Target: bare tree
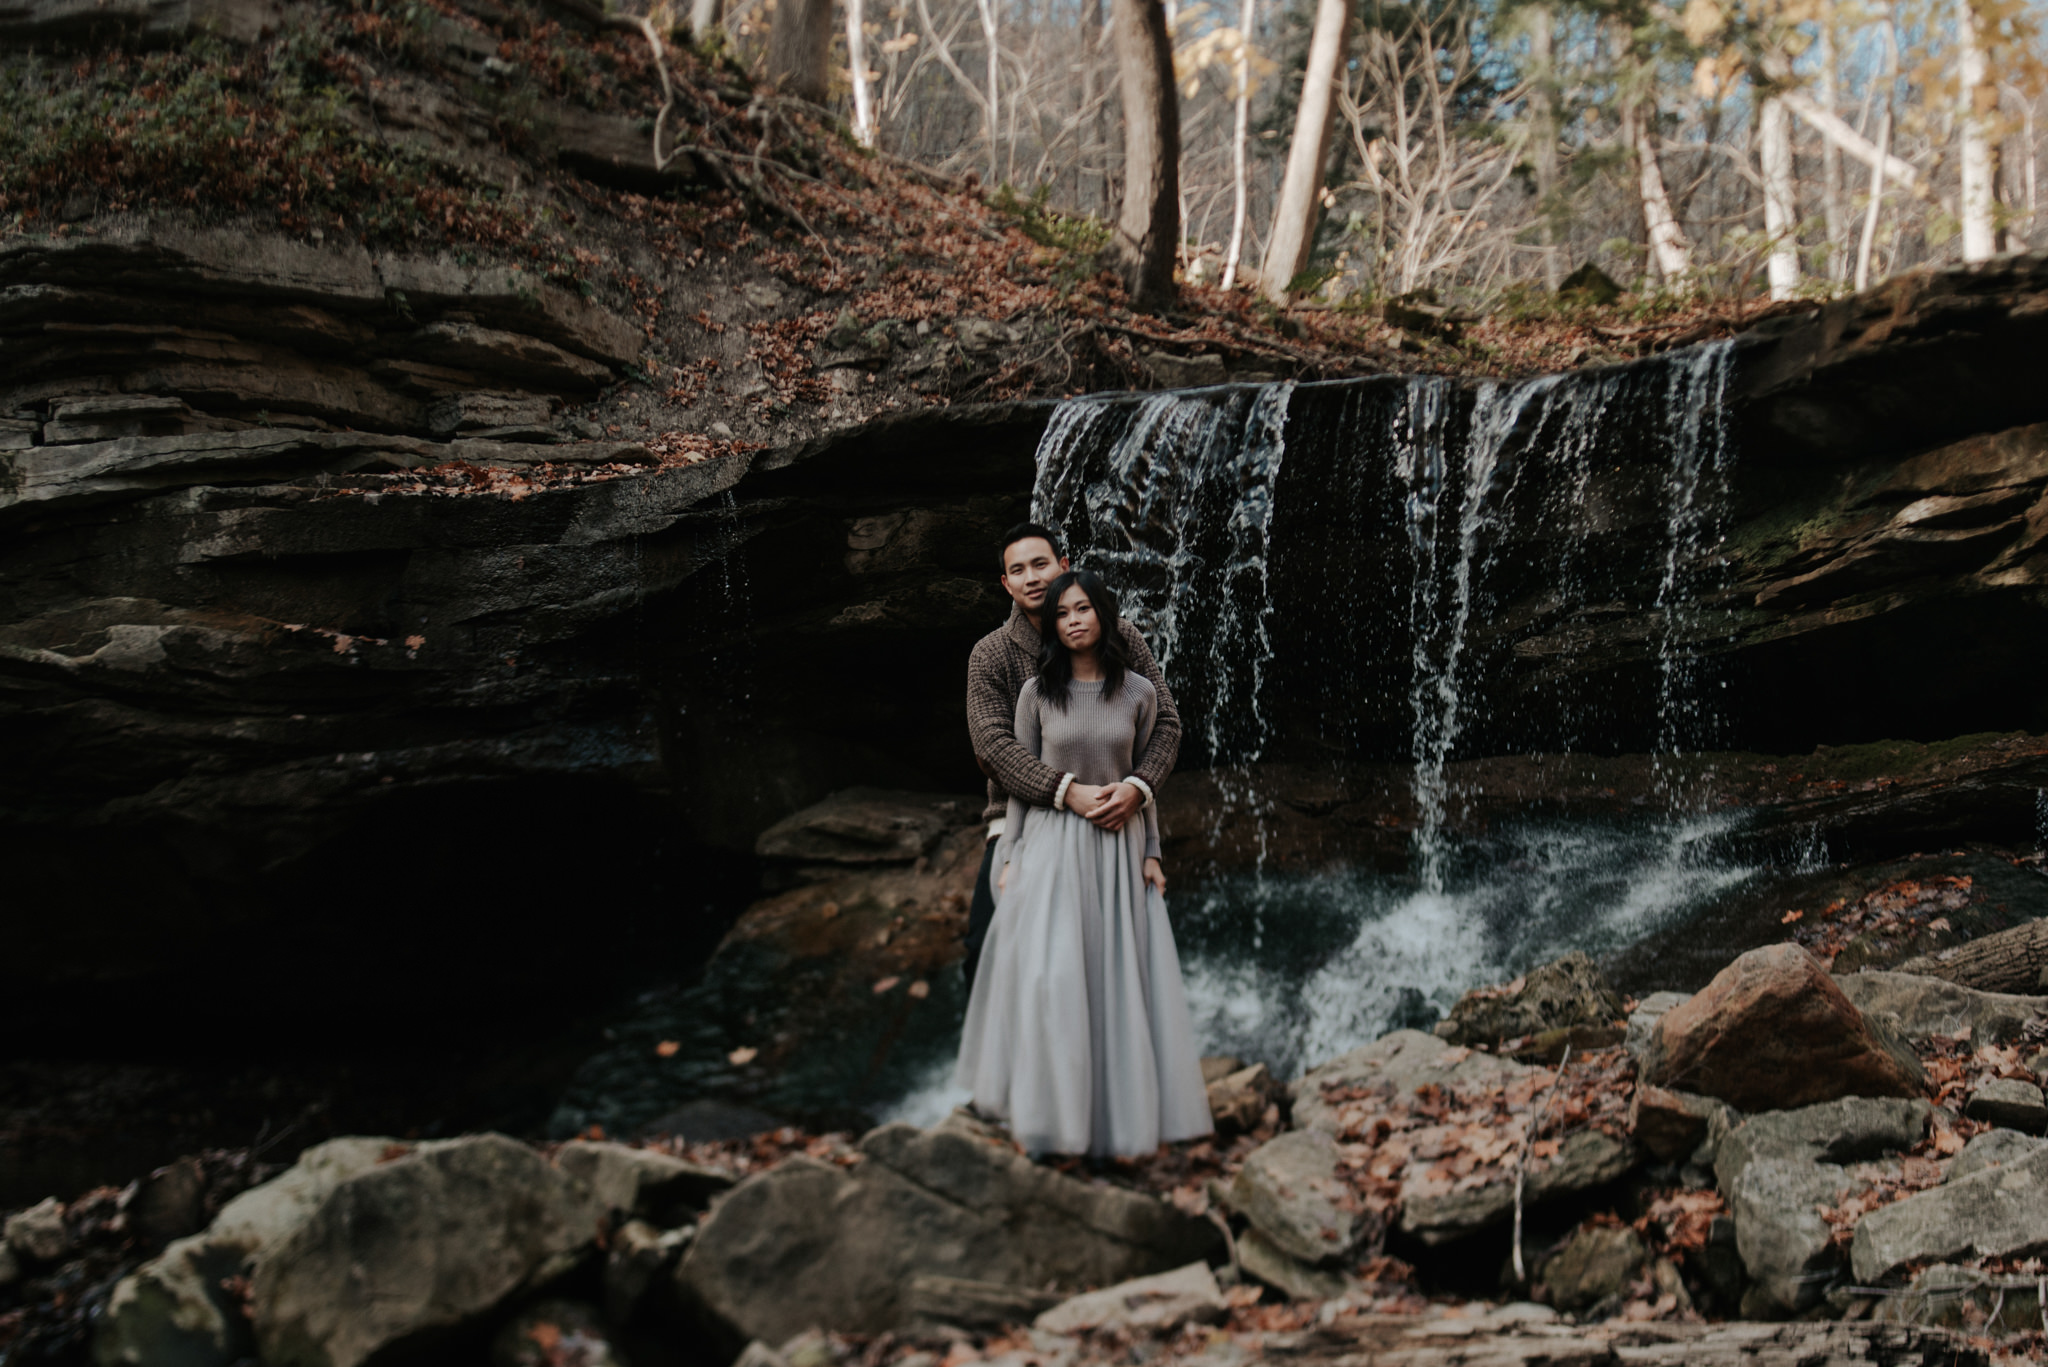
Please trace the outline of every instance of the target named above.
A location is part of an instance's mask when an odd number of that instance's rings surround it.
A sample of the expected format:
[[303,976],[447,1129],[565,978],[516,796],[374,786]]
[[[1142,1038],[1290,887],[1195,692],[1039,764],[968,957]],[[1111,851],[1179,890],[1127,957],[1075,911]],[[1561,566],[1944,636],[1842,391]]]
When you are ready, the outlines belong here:
[[[1846,208],[1844,203],[1841,149],[1834,141],[1823,137],[1821,141],[1821,196],[1825,242],[1824,268],[1828,279],[1838,281],[1844,278],[1847,262],[1844,246],[1846,230]],[[1834,15],[1825,13],[1818,22],[1817,67],[1818,102],[1829,112],[1835,112],[1838,104],[1839,61],[1836,49]]]
[[[1469,121],[1460,115],[1475,83],[1476,56],[1469,40],[1469,20],[1457,11],[1433,15],[1422,6],[1409,6],[1402,27],[1368,23],[1353,70],[1337,91],[1363,178],[1354,188],[1367,190],[1375,207],[1375,271],[1381,288],[1404,295],[1457,270],[1477,254],[1501,249],[1501,235],[1488,231],[1493,204],[1514,176],[1526,132],[1505,118]],[[1503,108],[1518,102],[1525,91],[1518,85],[1498,94]]]
[[1534,4],[1524,12],[1530,44],[1530,68],[1528,72],[1532,156],[1537,195],[1539,258],[1545,287],[1556,291],[1564,277],[1564,263],[1556,247],[1553,217],[1559,177],[1557,86],[1555,75],[1554,13],[1548,4]]
[[1868,286],[1870,275],[1870,266],[1884,190],[1885,159],[1883,153],[1888,149],[1891,130],[1891,112],[1888,105],[1882,113],[1878,141],[1879,157],[1872,163],[1866,213],[1857,255],[1853,287],[1859,292]]
[[[1621,0],[1611,7],[1518,0],[1519,10],[1467,0],[1372,0],[1371,24],[1398,30],[1426,10],[1434,70],[1414,38],[1397,75],[1365,45],[1342,0],[1283,6],[1244,0],[1179,0],[1179,87],[1163,70],[1160,14],[1103,0],[859,0],[861,15],[824,19],[821,37],[859,78],[840,91],[823,82],[838,60],[770,61],[772,41],[821,22],[814,0],[725,0],[724,33],[739,57],[764,71],[810,70],[806,92],[839,100],[852,126],[884,149],[954,175],[977,171],[1037,191],[1052,210],[1109,219],[1115,260],[1152,300],[1166,293],[1177,248],[1191,276],[1229,273],[1234,285],[1261,262],[1261,287],[1277,293],[1304,271],[1320,220],[1334,249],[1326,294],[1426,287],[1480,306],[1511,280],[1556,284],[1569,266],[1590,260],[1625,282],[1644,276],[1707,291],[1762,289],[1772,251],[1812,288],[1833,288],[1981,250],[1954,230],[1962,206],[1989,203],[1994,248],[2009,249],[2033,237],[2045,112],[2038,23],[2017,0],[1973,0],[1985,62],[1977,85],[1997,96],[1964,104],[1958,2],[1900,17],[1844,0]],[[1298,41],[1313,71],[1336,72],[1320,117],[1312,90],[1263,79],[1273,54]],[[1984,158],[1965,158],[1965,112],[1981,117]],[[1338,113],[1353,121],[1341,148],[1327,141]],[[1500,176],[1512,147],[1524,174]],[[1770,204],[1760,193],[1770,144]]]
[[778,0],[769,38],[766,67],[769,81],[785,94],[816,103],[823,103],[829,91],[829,62],[832,45],[833,0]]
[[1344,59],[1350,12],[1349,0],[1319,0],[1289,152],[1261,275],[1262,293],[1276,303],[1286,303],[1290,285],[1307,264],[1321,205],[1328,141],[1333,122],[1339,73]]
[[1634,36],[1623,20],[1617,19],[1610,28],[1616,61],[1621,68],[1622,91],[1619,111],[1620,139],[1633,162],[1636,192],[1650,255],[1661,278],[1669,284],[1684,281],[1693,275],[1692,246],[1680,224],[1665,180],[1653,128],[1654,97],[1643,92],[1655,89],[1655,69],[1646,69],[1635,53]]
[[1122,274],[1133,303],[1142,308],[1158,308],[1175,298],[1174,270],[1180,245],[1180,118],[1171,47],[1164,8],[1159,0],[1113,0],[1112,17],[1124,118],[1125,153],[1122,203],[1109,253]]
[[854,103],[854,128],[857,140],[864,146],[872,148],[875,144],[875,122],[869,84],[870,75],[867,66],[863,0],[845,0],[846,32],[850,80]]
[[1795,297],[1801,278],[1797,236],[1798,219],[1793,185],[1794,169],[1790,114],[1781,99],[1768,96],[1760,101],[1758,119],[1758,153],[1763,191],[1764,224],[1767,241],[1767,267],[1770,295],[1775,301]]
[[1229,290],[1234,287],[1242,251],[1249,193],[1246,164],[1251,90],[1251,35],[1255,31],[1256,0],[1243,0],[1235,54],[1232,66],[1235,99],[1232,144],[1232,183],[1233,193],[1232,226],[1221,283],[1222,289]]
[[1997,116],[1997,90],[1990,78],[1990,62],[1983,19],[1978,10],[1978,0],[1956,0],[1956,28],[1959,84],[1957,116],[1960,180],[1959,213],[1964,262],[1987,261],[1997,253],[1996,198],[1997,162],[1994,130]]
[[985,115],[989,162],[988,182],[992,185],[1000,180],[1000,94],[999,77],[1001,48],[994,0],[977,0],[986,51],[986,90]]

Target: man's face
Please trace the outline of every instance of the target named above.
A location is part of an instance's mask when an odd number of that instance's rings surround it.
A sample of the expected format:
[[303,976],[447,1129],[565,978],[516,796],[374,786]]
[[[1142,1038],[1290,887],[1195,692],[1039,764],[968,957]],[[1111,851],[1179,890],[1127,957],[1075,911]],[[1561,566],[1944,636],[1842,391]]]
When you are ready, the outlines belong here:
[[1067,570],[1069,561],[1063,557],[1056,557],[1051,546],[1043,537],[1029,537],[1013,543],[1004,550],[1002,583],[1005,590],[1017,605],[1027,613],[1036,614],[1042,607],[1046,590],[1053,579]]

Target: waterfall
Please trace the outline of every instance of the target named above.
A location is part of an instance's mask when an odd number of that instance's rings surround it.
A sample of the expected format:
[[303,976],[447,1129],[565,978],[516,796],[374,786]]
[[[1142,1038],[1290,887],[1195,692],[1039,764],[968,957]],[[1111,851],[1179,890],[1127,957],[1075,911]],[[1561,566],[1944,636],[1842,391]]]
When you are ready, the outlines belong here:
[[[1560,383],[1554,376],[1514,385],[1485,382],[1479,385],[1462,450],[1462,478],[1451,480],[1446,452],[1446,428],[1452,388],[1447,380],[1413,380],[1399,424],[1394,469],[1403,490],[1411,563],[1408,615],[1413,673],[1408,699],[1415,720],[1411,745],[1417,813],[1416,845],[1421,886],[1436,894],[1445,890],[1443,829],[1451,797],[1445,773],[1460,733],[1465,700],[1460,669],[1486,559],[1491,555],[1497,508],[1491,499],[1507,443],[1533,402],[1550,400]],[[1456,535],[1446,547],[1444,533],[1455,509]]]
[[1061,531],[1075,563],[1100,572],[1121,597],[1123,613],[1142,631],[1170,680],[1183,720],[1183,764],[1195,757],[1215,773],[1227,807],[1256,803],[1242,772],[1262,757],[1267,742],[1266,673],[1271,661],[1270,538],[1292,383],[1150,395],[1133,407],[1113,399],[1083,399],[1061,405],[1041,444],[1033,516]]
[[1658,756],[1667,757],[1704,748],[1717,738],[1719,709],[1702,685],[1699,647],[1709,634],[1712,615],[1700,607],[1700,599],[1719,586],[1719,549],[1724,541],[1730,458],[1726,437],[1725,401],[1733,343],[1721,340],[1675,356],[1667,369],[1663,410],[1667,418],[1670,461],[1664,486],[1667,517],[1665,553],[1655,606],[1661,627],[1658,649]]
[[[1208,767],[1230,809],[1272,814],[1250,766],[1263,759],[1306,763],[1320,753],[1407,760],[1416,808],[1407,879],[1361,870],[1221,878],[1176,895],[1177,937],[1185,929],[1190,993],[1208,1045],[1287,1066],[1357,1045],[1396,1023],[1425,1023],[1463,991],[1569,949],[1618,945],[1696,907],[1753,872],[1716,854],[1713,842],[1740,818],[1687,809],[1668,760],[1715,738],[1723,712],[1703,654],[1732,619],[1718,604],[1732,457],[1723,413],[1733,348],[1721,343],[1607,372],[1475,384],[1431,377],[1084,398],[1061,405],[1041,445],[1033,512],[1062,531],[1075,560],[1108,576],[1161,660],[1183,711],[1182,767]],[[1615,822],[1517,820],[1484,834],[1465,830],[1452,764],[1468,754],[1607,744],[1618,729],[1652,753],[1667,804]],[[1503,692],[1502,667],[1526,668],[1533,687]],[[1575,663],[1591,648],[1605,664],[1591,677]]]

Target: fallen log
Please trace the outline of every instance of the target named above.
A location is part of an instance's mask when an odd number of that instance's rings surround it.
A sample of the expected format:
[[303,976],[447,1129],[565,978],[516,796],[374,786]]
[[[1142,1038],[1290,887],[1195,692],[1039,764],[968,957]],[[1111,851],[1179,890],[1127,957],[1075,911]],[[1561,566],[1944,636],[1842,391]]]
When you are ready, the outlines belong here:
[[2038,919],[1897,965],[1896,972],[1939,978],[1982,991],[2037,995],[2048,988],[2048,919]]

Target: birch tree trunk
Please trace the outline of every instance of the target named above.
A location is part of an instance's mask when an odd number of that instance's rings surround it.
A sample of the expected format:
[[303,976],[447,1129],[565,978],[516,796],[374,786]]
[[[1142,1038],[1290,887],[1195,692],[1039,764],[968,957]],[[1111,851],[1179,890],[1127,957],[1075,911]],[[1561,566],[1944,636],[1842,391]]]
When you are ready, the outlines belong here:
[[1888,102],[1881,116],[1878,140],[1879,155],[1871,165],[1869,196],[1857,255],[1853,287],[1859,293],[1869,284],[1870,267],[1885,184],[1885,165],[1884,154],[1889,145],[1892,117]]
[[[1846,225],[1841,150],[1834,142],[1824,137],[1821,141],[1822,169],[1822,206],[1826,245],[1826,274],[1830,280],[1844,280],[1848,264],[1846,245]],[[1838,100],[1838,60],[1832,18],[1824,15],[1819,24],[1818,71],[1819,102],[1829,113],[1836,111]]]
[[875,143],[874,115],[867,77],[864,26],[863,0],[845,0],[847,49],[849,58],[850,76],[855,109],[855,134],[862,147],[874,148]]
[[1335,87],[1343,61],[1350,15],[1349,0],[1319,0],[1294,129],[1261,274],[1262,293],[1275,303],[1286,303],[1289,284],[1307,265],[1319,216],[1328,143],[1336,106]]
[[1692,248],[1673,211],[1652,136],[1647,109],[1639,102],[1631,101],[1623,115],[1627,139],[1637,164],[1638,188],[1652,257],[1661,278],[1668,283],[1678,283],[1691,276],[1693,271]]
[[989,161],[988,185],[992,188],[1001,180],[999,159],[1000,137],[999,64],[999,30],[993,0],[977,0],[986,53],[986,131]]
[[[1086,0],[1082,8],[1083,37],[1078,111],[1080,120],[1079,143],[1081,153],[1076,178],[1076,203],[1084,211],[1107,219],[1110,211],[1110,185],[1107,164],[1107,138],[1102,135],[1102,118],[1089,112],[1095,109],[1097,94],[1096,80],[1103,25],[1102,0]],[[1088,198],[1088,172],[1091,168],[1095,171],[1094,200]]]
[[690,7],[690,30],[694,41],[700,44],[704,43],[712,33],[722,26],[724,17],[722,0],[692,0]]
[[832,0],[778,0],[769,40],[766,65],[768,78],[782,93],[815,103],[823,103],[829,91],[829,61],[832,32]]
[[1785,106],[1824,138],[1844,152],[1870,166],[1882,159],[1887,181],[1894,182],[1915,194],[1926,194],[1925,178],[1915,166],[1890,153],[1880,155],[1874,144],[1860,135],[1840,117],[1814,103],[1803,91],[1787,89],[1777,97]]
[[1797,220],[1793,184],[1793,158],[1789,110],[1779,98],[1765,98],[1759,106],[1759,157],[1763,190],[1765,230],[1768,241],[1767,270],[1770,296],[1774,301],[1794,298],[1801,276],[1796,236]]
[[1555,293],[1566,273],[1555,240],[1555,195],[1558,178],[1558,131],[1552,11],[1545,5],[1535,5],[1528,10],[1528,26],[1531,48],[1531,61],[1529,105],[1531,113],[1534,173],[1538,195],[1538,230],[1542,276],[1546,288]]
[[1250,90],[1250,45],[1256,17],[1256,0],[1243,0],[1239,29],[1240,39],[1234,66],[1235,96],[1233,143],[1233,203],[1232,228],[1220,287],[1227,291],[1234,287],[1242,250],[1248,203],[1247,139]]
[[1996,253],[1996,163],[1993,141],[1998,92],[1989,79],[1989,64],[1981,21],[1973,0],[1957,0],[1957,28],[1960,75],[1959,120],[1961,191],[1959,204],[1963,258],[1965,262],[1989,261]]
[[1173,272],[1179,245],[1179,131],[1178,98],[1164,8],[1159,0],[1113,0],[1112,17],[1124,116],[1124,168],[1121,208],[1110,252],[1135,306],[1154,310],[1175,298]]

